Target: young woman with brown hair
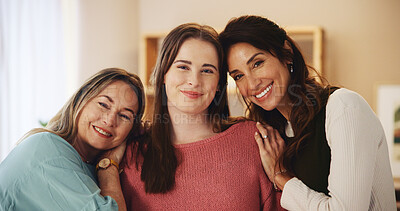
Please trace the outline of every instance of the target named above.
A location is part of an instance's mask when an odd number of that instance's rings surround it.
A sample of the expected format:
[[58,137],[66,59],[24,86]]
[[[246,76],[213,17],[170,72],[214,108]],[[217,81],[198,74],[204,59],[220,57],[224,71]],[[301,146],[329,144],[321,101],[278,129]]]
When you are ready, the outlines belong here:
[[395,210],[393,179],[390,168],[387,145],[381,124],[369,106],[361,96],[347,89],[323,85],[312,77],[301,53],[294,42],[283,29],[268,19],[257,16],[243,16],[231,20],[219,35],[226,57],[225,68],[234,79],[239,90],[247,104],[250,118],[267,125],[257,124],[259,132],[255,134],[265,171],[277,189],[283,190],[281,205],[288,210]]
[[274,191],[271,183],[263,171],[256,144],[253,140],[256,129],[255,122],[243,121],[235,124],[228,119],[229,114],[226,90],[227,74],[222,72],[221,68],[223,56],[216,31],[210,27],[196,24],[183,24],[172,30],[164,40],[153,75],[155,92],[154,109],[151,135],[148,139],[142,140],[128,145],[126,155],[127,165],[121,175],[122,186],[128,209],[135,210],[161,210],[165,209],[182,210],[282,210],[279,204],[280,194]]

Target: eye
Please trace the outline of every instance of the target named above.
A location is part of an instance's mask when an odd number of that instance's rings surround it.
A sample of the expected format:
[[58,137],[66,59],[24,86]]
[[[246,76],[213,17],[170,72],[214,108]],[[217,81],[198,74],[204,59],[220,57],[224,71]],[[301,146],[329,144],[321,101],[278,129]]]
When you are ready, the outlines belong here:
[[99,102],[99,104],[100,106],[105,108],[108,109],[109,108],[108,104],[101,102]]
[[201,71],[203,72],[212,74],[210,73],[214,73],[215,72],[211,69],[205,69],[203,70]]
[[263,61],[256,61],[253,66],[255,68],[256,68],[263,64],[265,62]]
[[185,70],[189,70],[189,67],[185,65],[180,65],[176,67],[179,69]]
[[128,121],[132,120],[131,119],[130,117],[124,114],[119,114],[120,117]]
[[242,78],[243,76],[243,74],[238,74],[231,77],[236,81]]

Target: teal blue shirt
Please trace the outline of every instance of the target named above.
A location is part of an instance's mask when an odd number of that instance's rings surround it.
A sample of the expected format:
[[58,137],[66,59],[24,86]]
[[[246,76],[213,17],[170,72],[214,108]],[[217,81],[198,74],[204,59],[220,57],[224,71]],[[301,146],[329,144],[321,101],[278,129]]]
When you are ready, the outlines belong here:
[[0,210],[108,210],[118,210],[118,206],[114,199],[108,196],[104,197],[100,195],[100,191],[97,182],[94,166],[84,163],[78,153],[70,144],[60,137],[51,133],[39,133],[29,137],[17,146],[0,165]]

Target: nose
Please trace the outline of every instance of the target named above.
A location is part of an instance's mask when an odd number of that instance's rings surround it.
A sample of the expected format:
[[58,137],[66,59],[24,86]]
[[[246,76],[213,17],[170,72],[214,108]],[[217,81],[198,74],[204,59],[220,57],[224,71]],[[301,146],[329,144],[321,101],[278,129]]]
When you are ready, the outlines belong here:
[[195,71],[193,71],[192,74],[189,75],[187,79],[188,84],[194,87],[197,87],[200,83],[200,75]]
[[113,112],[107,112],[103,114],[103,123],[107,126],[112,127],[116,125],[117,123],[117,115]]
[[250,90],[258,90],[259,87],[261,83],[261,79],[257,77],[256,77],[252,74],[248,74],[246,78],[247,86]]

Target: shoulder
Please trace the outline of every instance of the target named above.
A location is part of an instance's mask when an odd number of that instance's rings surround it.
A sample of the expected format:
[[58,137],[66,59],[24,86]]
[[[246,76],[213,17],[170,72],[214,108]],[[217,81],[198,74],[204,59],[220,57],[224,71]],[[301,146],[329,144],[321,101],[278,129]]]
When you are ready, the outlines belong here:
[[233,125],[227,130],[224,132],[236,134],[240,134],[244,135],[250,133],[254,135],[254,133],[257,129],[256,126],[256,122],[247,120],[243,121],[241,121]]
[[332,93],[328,99],[326,107],[326,118],[325,127],[328,132],[337,128],[341,128],[346,127],[351,128],[353,132],[359,130],[366,134],[373,134],[370,136],[382,136],[383,130],[380,121],[377,117],[374,112],[369,105],[362,96],[355,92],[344,88],[341,88]]
[[62,142],[66,141],[64,139],[57,135],[53,133],[47,132],[42,132],[38,133],[31,135],[22,141],[21,144],[27,144],[25,143],[34,144],[48,144],[49,142],[58,141],[55,143]]
[[[65,140],[59,136],[53,133],[47,132],[42,132],[30,136],[21,142],[17,147],[29,154],[34,153],[37,158],[59,155],[63,152],[73,152],[74,150],[72,146]],[[44,152],[46,154],[40,154]]]
[[229,127],[229,128],[222,132],[217,134],[210,139],[206,139],[209,141],[218,140],[226,140],[230,142],[228,143],[232,143],[232,141],[239,140],[246,140],[250,138],[254,138],[254,134],[257,130],[256,126],[256,122],[252,121],[246,121],[241,121],[234,124]]
[[246,145],[251,146],[256,144],[254,137],[255,132],[257,131],[256,122],[252,121],[242,121],[237,123],[232,126],[227,130],[223,132],[225,138],[229,139],[229,143],[236,143],[242,145]]
[[43,167],[43,162],[55,160],[61,156],[59,152],[64,148],[69,149],[66,145],[68,143],[58,136],[54,134],[45,132],[32,135],[25,139],[18,145],[14,148],[1,164],[0,167],[0,179],[4,185],[9,184],[13,184],[18,181],[22,180],[24,178],[28,178],[28,175],[36,174],[34,172],[42,174],[44,172],[39,172]]
[[372,115],[369,117],[375,116],[374,113],[369,105],[362,96],[355,92],[344,88],[341,88],[332,93],[329,97],[328,100],[326,107],[326,112],[327,116],[338,115],[340,116],[341,114],[351,112],[362,113]]
[[343,106],[350,107],[358,106],[361,103],[366,103],[363,97],[357,93],[348,89],[344,88],[341,88],[335,91],[329,96],[327,105],[332,104],[336,105],[337,104],[342,104]]
[[4,161],[4,165],[11,166],[17,166],[20,168],[15,168],[24,171],[35,168],[42,165],[47,162],[52,162],[61,158],[69,157],[73,160],[79,160],[79,155],[73,147],[66,141],[57,135],[52,133],[47,132],[43,132],[32,135],[25,139],[13,149]]

